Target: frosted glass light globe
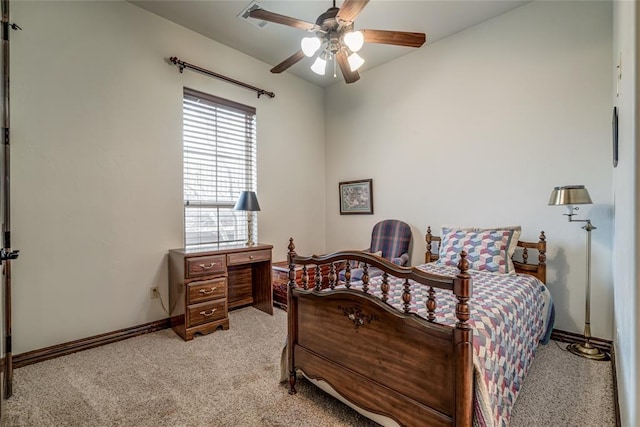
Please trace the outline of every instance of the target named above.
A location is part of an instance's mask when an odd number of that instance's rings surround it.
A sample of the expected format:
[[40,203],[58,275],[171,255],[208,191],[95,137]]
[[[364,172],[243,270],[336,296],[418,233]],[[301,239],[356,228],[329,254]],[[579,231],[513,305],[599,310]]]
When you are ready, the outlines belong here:
[[326,60],[319,57],[315,60],[315,61],[311,67],[311,70],[315,72],[315,73],[319,75],[323,75],[325,74],[326,64]]
[[306,57],[310,57],[314,55],[316,51],[320,48],[321,44],[321,40],[316,37],[304,37],[301,41],[301,48]]
[[365,60],[356,53],[352,53],[347,59],[350,66],[351,71],[355,71],[357,70],[364,64]]
[[345,34],[343,38],[344,42],[351,51],[355,53],[359,51],[362,47],[364,43],[364,37],[362,32],[358,31],[353,31]]

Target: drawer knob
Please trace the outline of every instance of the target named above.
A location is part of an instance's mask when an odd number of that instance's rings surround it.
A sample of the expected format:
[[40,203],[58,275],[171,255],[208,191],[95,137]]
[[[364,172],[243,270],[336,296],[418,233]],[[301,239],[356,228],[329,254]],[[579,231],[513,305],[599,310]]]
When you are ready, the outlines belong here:
[[203,316],[208,317],[212,316],[217,309],[214,308],[213,310],[212,308],[210,312],[202,311],[199,314]]
[[208,290],[203,289],[199,290],[200,293],[205,294],[210,294],[214,292],[217,288],[218,287],[213,287]]
[[255,256],[251,255],[250,254],[249,259],[253,259],[254,257]]
[[214,267],[215,263],[213,262],[212,261],[209,265],[203,264],[199,264],[199,268],[200,267],[204,270],[209,270]]

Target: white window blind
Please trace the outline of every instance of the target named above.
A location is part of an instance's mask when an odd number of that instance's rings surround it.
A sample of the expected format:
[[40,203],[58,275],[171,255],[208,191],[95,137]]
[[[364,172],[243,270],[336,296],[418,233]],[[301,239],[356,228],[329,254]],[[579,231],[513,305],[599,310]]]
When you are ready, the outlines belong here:
[[[251,215],[255,213],[232,210],[242,190],[256,191],[256,109],[251,107],[185,88],[183,102],[184,219],[185,229],[185,246],[212,244],[231,244],[247,242],[247,214]],[[257,222],[254,217],[253,226],[253,237],[257,240]]]

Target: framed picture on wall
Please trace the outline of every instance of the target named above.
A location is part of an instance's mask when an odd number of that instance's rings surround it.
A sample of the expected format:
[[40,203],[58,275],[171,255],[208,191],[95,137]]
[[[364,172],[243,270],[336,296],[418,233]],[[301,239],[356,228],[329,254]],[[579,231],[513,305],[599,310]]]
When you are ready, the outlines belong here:
[[340,182],[339,185],[340,209],[340,214],[373,214],[373,202],[372,179],[366,179],[364,180],[360,180]]

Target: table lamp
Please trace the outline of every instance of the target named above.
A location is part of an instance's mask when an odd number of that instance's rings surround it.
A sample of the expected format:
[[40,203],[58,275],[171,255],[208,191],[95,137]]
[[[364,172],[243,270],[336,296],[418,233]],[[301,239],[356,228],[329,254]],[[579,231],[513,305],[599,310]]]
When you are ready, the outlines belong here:
[[253,246],[256,244],[253,240],[253,229],[252,224],[254,211],[260,211],[260,208],[255,191],[242,191],[234,207],[234,210],[247,211],[248,232],[247,237],[248,235],[247,243],[246,241],[247,246]]
[[608,355],[592,345],[590,342],[591,337],[590,320],[591,265],[591,231],[597,228],[591,224],[590,219],[574,219],[575,211],[579,209],[576,205],[581,204],[593,204],[586,187],[582,185],[572,185],[568,186],[555,187],[551,194],[548,205],[562,205],[567,206],[567,211],[564,215],[568,216],[568,222],[585,222],[586,224],[581,228],[587,231],[586,285],[586,298],[585,321],[584,333],[585,341],[583,344],[579,343],[572,343],[567,346],[567,350],[576,355],[594,360],[608,360]]

